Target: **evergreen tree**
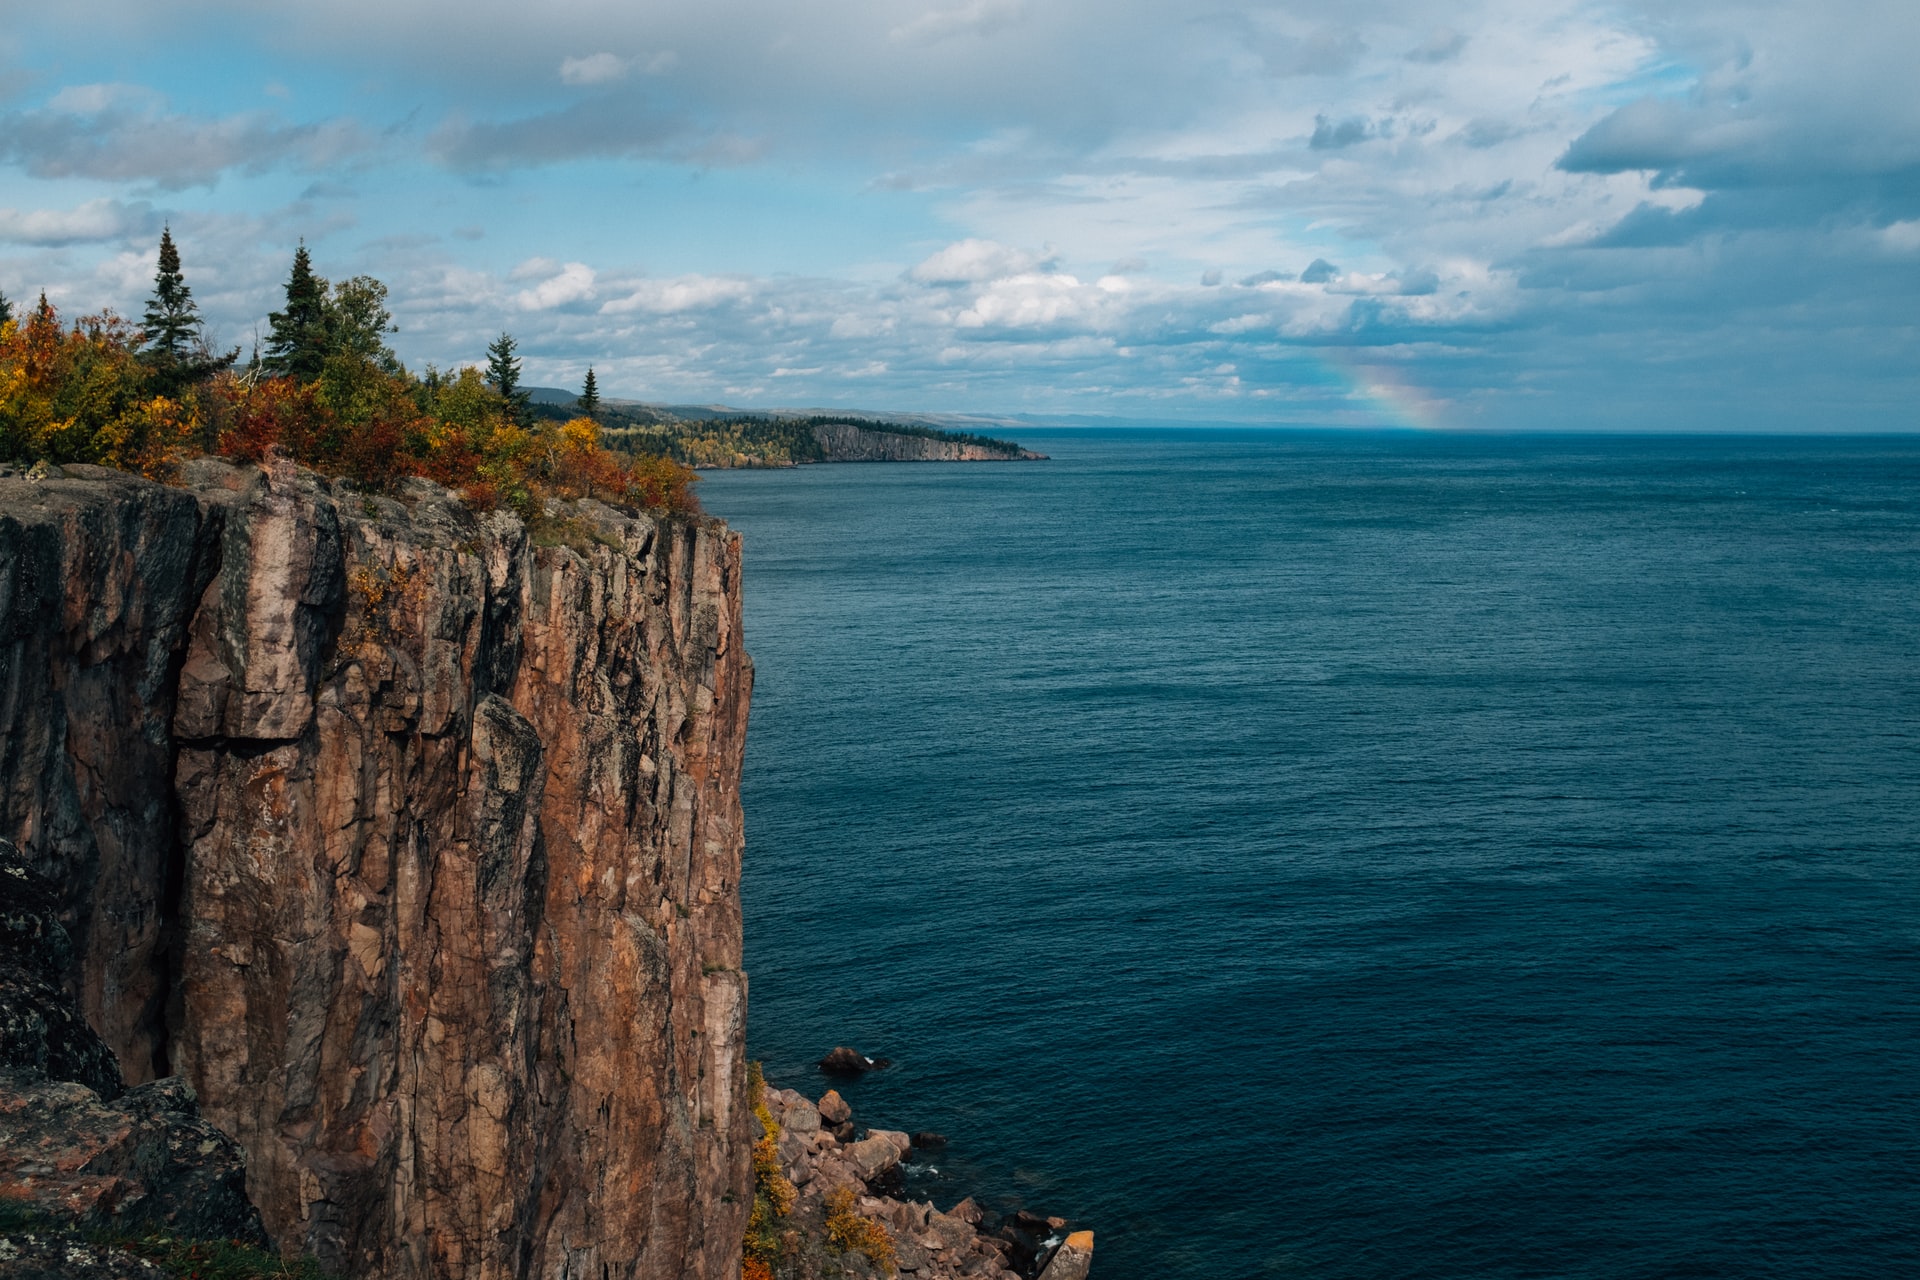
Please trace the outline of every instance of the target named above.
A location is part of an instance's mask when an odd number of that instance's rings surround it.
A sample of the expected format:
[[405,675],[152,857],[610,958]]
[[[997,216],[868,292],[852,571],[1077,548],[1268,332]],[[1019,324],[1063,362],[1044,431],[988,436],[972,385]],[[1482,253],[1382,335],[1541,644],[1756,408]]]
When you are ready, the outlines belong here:
[[3,326],[12,319],[12,305],[3,292],[0,292],[0,326]]
[[524,422],[530,395],[520,389],[521,362],[514,356],[516,341],[505,331],[488,348],[487,379],[507,402],[510,415],[515,422]]
[[269,315],[270,329],[263,366],[269,374],[291,376],[303,382],[317,380],[325,360],[328,346],[327,282],[313,273],[308,253],[302,241],[297,250],[286,287],[286,309]]
[[590,365],[586,372],[582,391],[578,398],[578,406],[582,415],[590,419],[596,419],[600,405],[600,401],[594,369]]
[[150,362],[164,369],[178,368],[193,354],[202,326],[190,289],[184,282],[179,254],[170,234],[170,227],[165,227],[159,245],[158,264],[153,295],[147,303],[142,330]]

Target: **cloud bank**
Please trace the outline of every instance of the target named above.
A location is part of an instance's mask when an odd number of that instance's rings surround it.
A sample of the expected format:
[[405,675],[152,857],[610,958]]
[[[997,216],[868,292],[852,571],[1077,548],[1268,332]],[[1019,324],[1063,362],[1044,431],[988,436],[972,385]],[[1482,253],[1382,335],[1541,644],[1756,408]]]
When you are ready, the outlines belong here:
[[[61,270],[76,294],[128,309],[141,275],[118,263],[160,218],[204,230],[225,282],[255,277],[268,295],[297,234],[349,272],[385,274],[418,359],[478,358],[473,338],[513,326],[538,376],[559,381],[594,362],[608,389],[646,395],[902,405],[1360,422],[1386,369],[1444,426],[1918,427],[1912,349],[1920,276],[1920,108],[1903,51],[1920,46],[1920,11],[1853,0],[1815,13],[1791,3],[1595,6],[1570,0],[1179,5],[1151,0],[941,0],[631,6],[576,0],[545,6],[352,1],[269,13],[205,0],[178,7],[236,30],[263,86],[255,102],[101,77],[32,82],[0,111],[0,288],[19,295]],[[82,0],[74,29],[108,32],[115,63],[135,66],[155,15],[120,0]],[[17,35],[21,68],[79,60],[50,25]],[[266,295],[222,317],[242,332],[272,303]],[[389,86],[376,92],[314,91],[315,82]]]

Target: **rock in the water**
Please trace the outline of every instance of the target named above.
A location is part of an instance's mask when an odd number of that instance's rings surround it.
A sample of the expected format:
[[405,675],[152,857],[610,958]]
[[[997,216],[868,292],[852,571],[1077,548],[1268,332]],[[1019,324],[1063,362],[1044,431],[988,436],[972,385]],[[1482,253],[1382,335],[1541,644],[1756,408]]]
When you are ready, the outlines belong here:
[[1094,1245],[1094,1233],[1090,1231],[1079,1231],[1070,1235],[1053,1256],[1041,1274],[1040,1280],[1086,1280],[1090,1270]]
[[818,1067],[821,1071],[832,1074],[857,1075],[875,1069],[875,1061],[849,1047],[839,1045],[819,1061]]
[[898,1153],[900,1159],[904,1160],[910,1154],[912,1144],[907,1134],[901,1131],[881,1130],[870,1130],[869,1137],[883,1138],[892,1143]]
[[848,1149],[847,1155],[861,1179],[870,1182],[898,1165],[902,1155],[901,1150],[889,1137],[874,1135],[855,1143]]
[[851,1119],[852,1113],[851,1107],[836,1090],[830,1090],[818,1101],[817,1110],[820,1117],[827,1124],[836,1126],[847,1123]]
[[914,1148],[924,1151],[929,1151],[943,1149],[947,1144],[947,1138],[942,1134],[932,1131],[917,1131],[910,1136]]

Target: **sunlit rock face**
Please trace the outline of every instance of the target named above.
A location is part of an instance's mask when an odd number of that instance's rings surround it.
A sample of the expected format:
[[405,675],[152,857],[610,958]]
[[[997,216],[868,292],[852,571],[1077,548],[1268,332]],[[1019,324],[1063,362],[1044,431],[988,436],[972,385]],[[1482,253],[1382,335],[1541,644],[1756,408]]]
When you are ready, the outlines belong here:
[[591,502],[558,510],[539,538],[508,513],[475,513],[421,480],[392,497],[363,496],[293,467],[237,468],[201,460],[174,489],[91,468],[0,481],[0,830],[59,885],[72,955],[66,981],[133,1084],[175,1072],[192,1082],[204,1115],[241,1142],[250,1192],[276,1242],[352,1275],[718,1277],[737,1271],[748,1181],[738,880],[741,838],[738,786],[752,669],[740,643],[739,540],[716,520],[631,517]]

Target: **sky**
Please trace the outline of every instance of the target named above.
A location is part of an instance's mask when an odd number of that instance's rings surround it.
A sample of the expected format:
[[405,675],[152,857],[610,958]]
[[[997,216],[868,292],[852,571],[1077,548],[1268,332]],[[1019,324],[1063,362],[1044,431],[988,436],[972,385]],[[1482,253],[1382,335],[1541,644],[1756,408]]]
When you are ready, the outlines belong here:
[[530,383],[575,388],[591,364],[604,394],[667,402],[1189,421],[1471,429],[1920,431],[1920,5],[1909,1],[1304,0],[1290,4],[1140,0],[354,0],[269,6],[235,0],[0,0],[0,293],[27,302],[42,289],[63,312],[141,311],[165,224],[216,339],[251,348],[303,239],[322,276],[374,275],[390,287],[399,356],[415,369],[478,363],[496,334],[513,333]]

